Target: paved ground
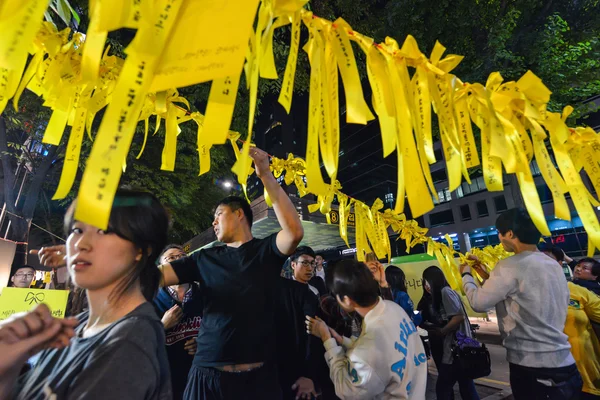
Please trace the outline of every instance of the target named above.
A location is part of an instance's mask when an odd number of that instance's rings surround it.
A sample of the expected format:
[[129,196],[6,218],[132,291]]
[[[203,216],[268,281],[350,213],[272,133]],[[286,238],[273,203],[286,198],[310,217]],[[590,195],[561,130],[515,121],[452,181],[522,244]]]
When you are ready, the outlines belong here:
[[[508,363],[506,360],[506,352],[502,345],[502,341],[500,337],[496,320],[492,317],[489,322],[483,319],[475,318],[471,319],[472,323],[480,325],[480,329],[477,334],[477,338],[487,346],[490,352],[492,363],[492,373],[487,377],[479,379],[475,381],[477,390],[481,399],[494,400],[512,399],[510,388]],[[436,400],[435,389],[435,385],[437,381],[437,371],[432,360],[429,360],[429,375],[426,400]],[[455,399],[461,399],[458,389],[458,384],[455,387]]]

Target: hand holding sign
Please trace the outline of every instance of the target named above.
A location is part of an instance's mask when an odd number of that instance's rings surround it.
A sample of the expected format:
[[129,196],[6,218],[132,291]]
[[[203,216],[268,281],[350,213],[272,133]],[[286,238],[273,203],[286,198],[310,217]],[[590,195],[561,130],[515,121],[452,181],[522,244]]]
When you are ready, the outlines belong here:
[[66,245],[57,245],[55,246],[43,247],[38,250],[30,250],[30,254],[38,256],[40,264],[47,267],[56,268],[61,267],[66,265]]

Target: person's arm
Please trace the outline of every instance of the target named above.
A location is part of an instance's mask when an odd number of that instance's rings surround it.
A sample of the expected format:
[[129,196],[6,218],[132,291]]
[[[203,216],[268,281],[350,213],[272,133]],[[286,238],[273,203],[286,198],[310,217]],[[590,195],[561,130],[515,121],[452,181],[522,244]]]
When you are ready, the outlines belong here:
[[254,161],[257,175],[261,180],[271,200],[278,221],[282,229],[277,236],[276,242],[278,250],[285,255],[291,255],[303,238],[304,232],[299,216],[292,202],[273,176],[269,164],[269,157],[267,153],[257,148],[250,148],[250,155]]
[[458,329],[460,325],[465,319],[464,315],[454,315],[446,325],[440,330],[440,335],[445,336],[450,333],[455,331]]
[[370,399],[377,395],[382,393],[385,388],[385,384],[374,371],[369,362],[381,356],[371,348],[360,348],[360,344],[354,347],[352,353],[348,356],[343,346],[339,345],[331,334],[330,328],[319,318],[313,318],[307,317],[307,332],[321,339],[325,348],[325,358],[330,370],[330,377],[335,387],[335,391],[337,396],[342,399]]
[[459,295],[453,290],[447,290],[445,288],[442,292],[442,302],[443,306],[446,311],[447,315],[450,319],[448,323],[440,330],[440,334],[444,336],[458,329],[460,325],[466,318],[463,308],[462,302]]
[[179,279],[172,266],[169,262],[158,266],[158,268],[161,272],[162,276],[160,282],[160,287],[170,286],[179,284]]
[[[464,275],[462,279],[463,283],[463,289],[470,304],[472,309],[477,312],[486,312],[500,302],[506,299],[511,291],[516,287],[517,283],[513,277],[502,271],[501,265],[497,265],[492,271],[488,280],[480,287],[477,286],[472,275]],[[467,265],[461,265],[461,274],[471,273],[471,268]]]
[[160,287],[164,287],[181,284],[201,281],[201,277],[199,271],[199,258],[203,251],[199,251],[190,255],[171,262],[160,265],[158,267],[162,275],[160,282]]
[[325,355],[326,361],[330,369],[330,377],[335,387],[336,395],[341,399],[371,399],[375,396],[381,394],[385,389],[385,385],[368,362],[368,358],[377,356],[371,351],[362,351],[356,347],[349,357],[343,347],[338,345],[334,339],[330,337],[324,344],[326,351]]

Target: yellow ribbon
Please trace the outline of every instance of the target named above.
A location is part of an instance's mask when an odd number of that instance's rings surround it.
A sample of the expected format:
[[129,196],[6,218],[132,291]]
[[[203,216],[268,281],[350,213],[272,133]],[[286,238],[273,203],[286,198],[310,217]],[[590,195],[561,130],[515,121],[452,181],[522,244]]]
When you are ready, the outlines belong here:
[[174,25],[182,0],[158,0],[153,18],[146,24],[142,24],[128,50],[128,56],[118,80],[112,102],[107,109],[94,143],[80,187],[75,218],[103,229],[107,227],[113,200],[122,172],[120,168],[125,160],[146,95],[152,81],[154,70],[158,62],[160,52],[165,45],[170,31]]

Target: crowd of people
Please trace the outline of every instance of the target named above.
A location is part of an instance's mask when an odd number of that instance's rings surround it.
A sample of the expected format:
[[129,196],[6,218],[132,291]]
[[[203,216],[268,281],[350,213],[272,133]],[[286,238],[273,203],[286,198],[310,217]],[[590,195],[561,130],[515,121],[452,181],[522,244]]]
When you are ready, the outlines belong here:
[[[257,173],[271,199],[281,230],[261,240],[252,236],[253,212],[244,198],[227,197],[216,205],[213,227],[221,245],[186,254],[181,246],[168,244],[169,213],[151,193],[119,188],[115,197],[107,230],[74,219],[74,202],[65,215],[66,245],[43,248],[37,253],[42,264],[50,267],[67,266],[74,287],[69,318],[55,318],[44,304],[23,315],[17,315],[0,323],[0,398],[33,399],[314,399],[424,399],[427,387],[429,354],[439,371],[435,390],[438,399],[453,399],[456,383],[463,399],[479,399],[472,375],[465,369],[457,355],[461,347],[483,347],[474,338],[464,302],[480,313],[495,308],[510,368],[510,383],[515,399],[589,399],[600,397],[600,347],[594,324],[600,321],[600,263],[589,257],[573,262],[556,246],[537,247],[541,237],[525,210],[513,208],[500,216],[496,223],[502,245],[513,254],[491,269],[475,257],[460,266],[464,298],[449,285],[442,270],[433,265],[423,272],[423,295],[416,308],[407,292],[403,269],[392,265],[385,267],[371,254],[365,263],[348,259],[330,265],[310,247],[299,246],[304,232],[294,207],[271,173],[267,154],[255,148],[250,151]],[[10,281],[16,287],[30,287],[35,269],[25,266],[16,270]],[[567,261],[574,269],[573,282],[567,282],[561,265]],[[30,371],[21,368],[35,355]],[[427,331],[427,342],[418,331]],[[288,275],[281,268],[288,262]]]

